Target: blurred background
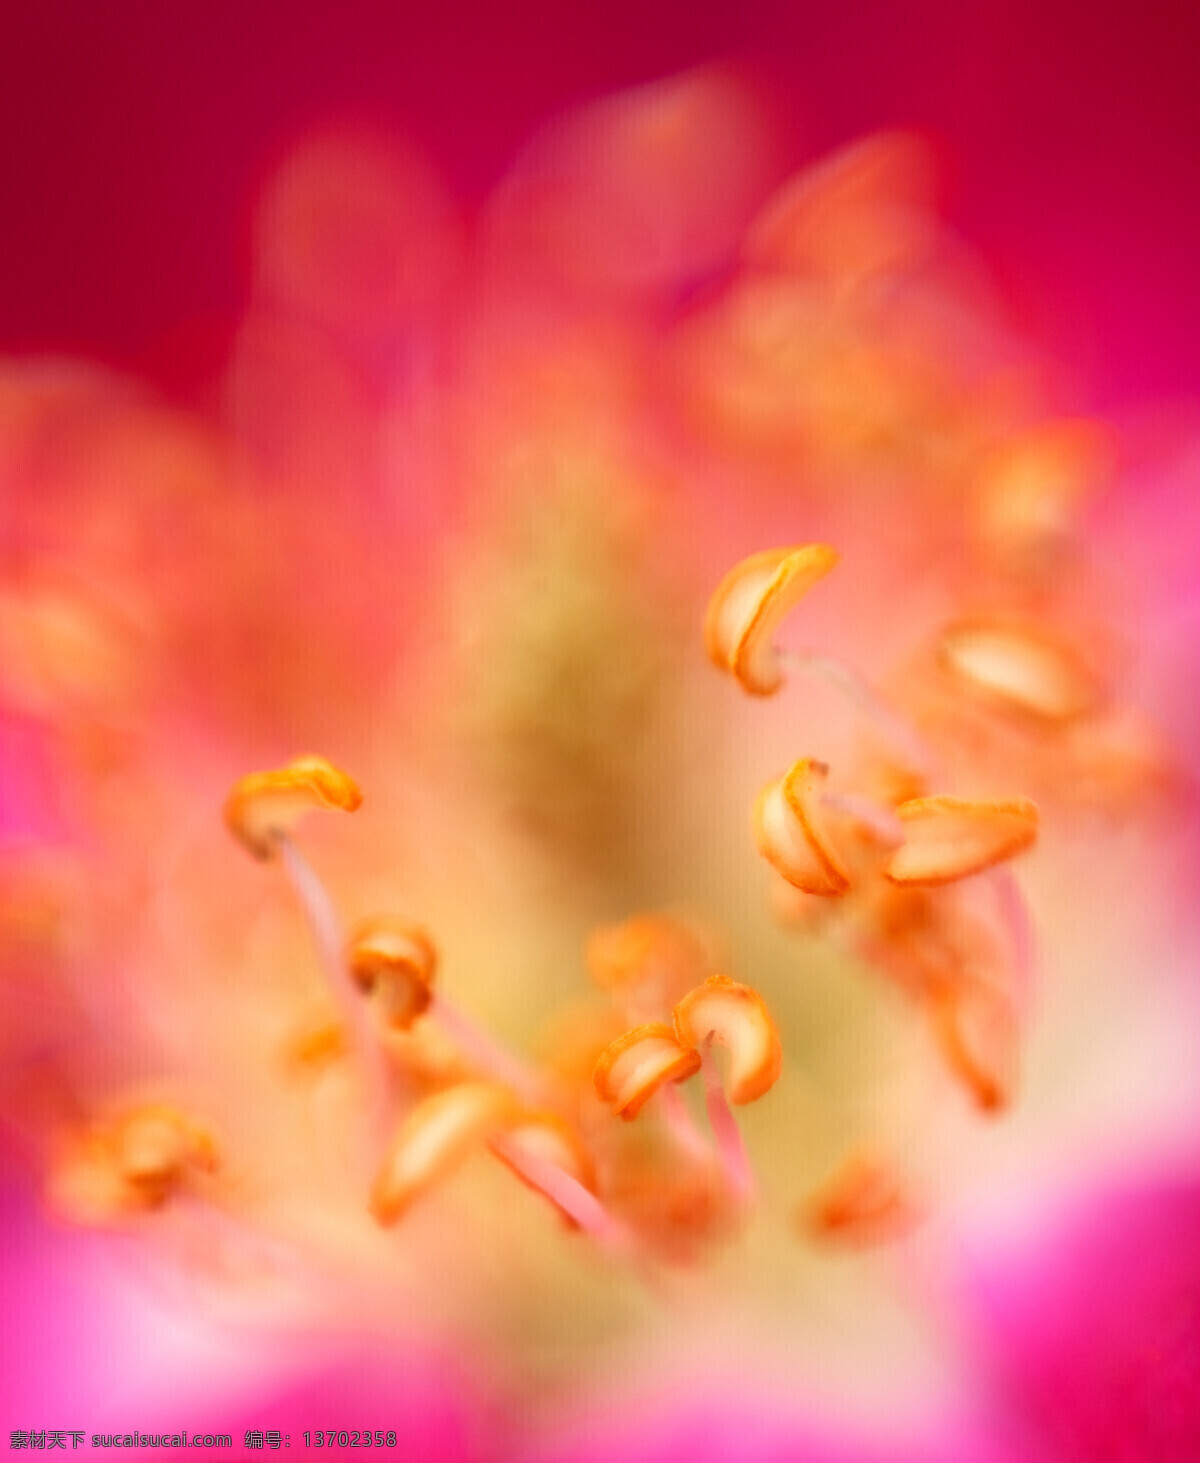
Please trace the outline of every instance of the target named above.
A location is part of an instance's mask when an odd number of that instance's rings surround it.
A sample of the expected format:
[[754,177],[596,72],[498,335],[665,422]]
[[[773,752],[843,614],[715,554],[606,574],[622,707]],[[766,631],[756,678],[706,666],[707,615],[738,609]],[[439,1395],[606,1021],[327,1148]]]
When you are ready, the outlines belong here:
[[752,0],[745,4],[646,4],[631,0],[568,8],[548,0],[500,4],[420,4],[402,0],[349,0],[344,4],[118,3],[8,6],[0,58],[0,193],[6,222],[0,242],[0,349],[69,349],[149,373],[170,388],[184,388],[213,363],[244,300],[247,215],[259,181],[300,129],[338,114],[399,126],[425,147],[464,199],[480,199],[538,123],[565,106],[715,58],[742,59],[771,86],[797,161],[883,125],[930,129],[944,142],[950,166],[949,220],[987,250],[990,263],[1048,347],[1088,374],[1099,396],[1170,392],[1195,381],[1195,341],[1200,330],[1200,192],[1194,183],[1200,14],[1164,0],[1132,8],[1115,0],[995,0],[966,7],[949,0],[854,0],[838,5]]

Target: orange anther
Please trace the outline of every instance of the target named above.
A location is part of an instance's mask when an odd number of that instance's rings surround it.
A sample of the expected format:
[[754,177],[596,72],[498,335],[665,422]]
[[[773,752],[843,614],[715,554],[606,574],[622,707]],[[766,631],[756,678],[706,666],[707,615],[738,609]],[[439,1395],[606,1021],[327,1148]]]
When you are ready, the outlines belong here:
[[728,1097],[733,1104],[744,1104],[756,1100],[773,1086],[781,1071],[782,1051],[777,1027],[759,993],[723,975],[714,975],[685,996],[674,1009],[675,1031],[681,1046],[697,1051],[709,1037],[729,1050],[731,1058]]
[[300,817],[311,809],[320,808],[354,811],[361,805],[362,794],[354,780],[320,756],[303,756],[275,771],[248,774],[236,782],[225,804],[224,815],[228,828],[259,859],[269,859],[276,853],[278,835],[288,833]]
[[593,1079],[597,1094],[625,1120],[632,1120],[658,1088],[668,1081],[679,1082],[693,1075],[701,1067],[698,1053],[681,1045],[671,1028],[661,1023],[650,1023],[628,1031],[614,1041],[602,1052],[595,1065]]
[[815,1238],[823,1241],[853,1245],[868,1245],[894,1239],[908,1231],[920,1217],[891,1163],[873,1151],[862,1149],[847,1156],[834,1172],[802,1206],[798,1218],[801,1227]]
[[371,993],[382,1009],[389,1025],[404,1031],[428,1007],[437,963],[437,951],[430,937],[421,927],[386,916],[378,916],[359,922],[347,943],[347,961],[352,974],[362,989]]
[[187,1167],[210,1173],[216,1166],[216,1148],[211,1135],[174,1107],[164,1104],[142,1107],[127,1115],[117,1126],[115,1132],[115,1150],[118,1169],[126,1180],[153,1188],[174,1182]]
[[1030,847],[1036,839],[1038,827],[1037,805],[1024,798],[992,800],[936,796],[910,800],[895,809],[906,835],[904,844],[892,855],[884,871],[887,878],[899,885],[939,885],[972,875],[1005,860]]
[[754,831],[760,852],[787,881],[805,893],[830,896],[844,894],[850,887],[850,874],[822,826],[818,806],[828,768],[820,762],[802,758],[780,779],[768,785],[758,797],[754,812]]
[[828,545],[818,543],[763,551],[742,560],[724,577],[711,599],[706,616],[704,634],[707,653],[715,666],[734,675],[746,692],[765,696],[776,692],[783,680],[773,636],[781,620],[809,589],[838,564],[840,555]]
[[681,922],[663,914],[647,914],[633,917],[618,925],[598,928],[590,936],[587,947],[587,961],[590,972],[598,984],[615,991],[644,992],[658,997],[659,1006],[667,1006],[704,976],[707,965],[707,953],[697,936]]
[[518,1111],[517,1099],[504,1085],[486,1082],[464,1082],[424,1099],[408,1114],[375,1181],[370,1200],[371,1211],[381,1224],[395,1223],[418,1195],[455,1170],[475,1150],[506,1125]]
[[1046,724],[1066,724],[1094,711],[1102,694],[1097,679],[1073,648],[1037,626],[978,617],[953,624],[944,631],[937,646],[940,664],[961,686],[993,704]]
[[217,1165],[216,1146],[210,1132],[169,1104],[150,1104],[132,1110],[113,1122],[94,1125],[72,1136],[50,1177],[50,1202],[68,1218],[83,1225],[116,1223],[131,1214],[159,1207],[195,1173],[211,1173]]
[[976,1103],[985,1112],[996,1113],[1011,1105],[1017,1082],[1018,1048],[1017,1016],[1011,998],[995,986],[982,980],[968,979],[948,983],[931,994],[929,1008],[934,1037],[950,1069]]

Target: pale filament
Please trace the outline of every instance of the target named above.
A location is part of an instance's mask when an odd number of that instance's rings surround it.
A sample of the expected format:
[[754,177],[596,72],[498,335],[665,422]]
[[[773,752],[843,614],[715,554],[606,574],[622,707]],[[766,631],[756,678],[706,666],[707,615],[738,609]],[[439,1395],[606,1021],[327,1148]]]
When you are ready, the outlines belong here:
[[845,813],[871,830],[883,845],[898,848],[905,840],[905,832],[901,820],[889,809],[875,802],[864,795],[853,792],[825,792],[820,798],[821,805]]
[[711,1155],[710,1145],[697,1126],[682,1096],[676,1083],[666,1082],[660,1089],[656,1097],[664,1124],[679,1147],[695,1160],[707,1161]]
[[712,1047],[714,1033],[710,1032],[700,1046],[701,1068],[704,1081],[706,1108],[719,1155],[732,1190],[738,1199],[747,1204],[754,1200],[756,1189],[753,1173],[740,1130],[728,1104]]
[[508,1086],[532,1106],[540,1106],[546,1099],[544,1084],[529,1066],[493,1038],[436,990],[432,994],[426,1015],[435,1017],[467,1058],[481,1072]]
[[527,1151],[501,1137],[492,1139],[492,1146],[503,1153],[504,1158],[596,1242],[610,1249],[623,1250],[630,1246],[631,1238],[623,1226],[613,1218],[590,1190],[552,1161]]
[[813,675],[840,692],[873,722],[905,766],[928,782],[940,782],[938,759],[932,749],[912,724],[852,666],[838,658],[822,652],[799,651],[777,646],[777,653],[784,662],[807,674]]
[[385,1050],[379,1039],[371,1011],[354,981],[344,957],[344,938],[336,911],[322,880],[288,834],[278,831],[275,836],[282,861],[306,915],[332,993],[337,1001],[367,1085],[367,1102],[372,1134],[384,1129],[389,1119],[393,1084]]
[[1013,995],[1017,1009],[1024,1015],[1029,1015],[1037,981],[1037,944],[1028,903],[1012,870],[1004,864],[986,870],[988,883],[1008,939],[1012,964]]

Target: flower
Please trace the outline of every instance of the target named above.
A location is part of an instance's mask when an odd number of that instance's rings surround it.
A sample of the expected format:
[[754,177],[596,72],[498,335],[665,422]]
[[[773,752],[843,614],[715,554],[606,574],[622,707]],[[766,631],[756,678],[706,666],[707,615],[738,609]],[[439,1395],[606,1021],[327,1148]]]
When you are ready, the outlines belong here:
[[[50,766],[57,804],[10,821],[12,957],[7,1110],[54,1241],[101,1268],[124,1257],[175,1294],[188,1356],[230,1333],[255,1355],[254,1408],[305,1432],[294,1379],[331,1377],[329,1402],[443,1457],[588,1451],[571,1427],[602,1398],[672,1392],[668,1420],[625,1403],[619,1433],[652,1458],[692,1434],[754,1375],[799,1395],[752,1449],[822,1438],[845,1459],[1002,1447],[968,1405],[988,1366],[956,1358],[954,1315],[894,1277],[946,1234],[995,1170],[1026,1178],[1067,1134],[1118,1164],[1192,1111],[1194,1006],[1169,964],[1137,984],[1071,925],[1081,907],[1116,947],[1144,953],[1171,918],[1193,800],[1169,734],[1139,702],[1145,646],[1113,546],[1088,531],[1088,502],[1109,462],[1105,430],[1055,410],[1036,350],[1008,323],[933,207],[930,152],[913,136],[879,135],[772,185],[769,130],[752,87],[714,67],[586,107],[536,140],[466,233],[441,184],[407,146],[343,129],[299,145],[259,201],[253,296],[206,416],[185,416],[110,376],[60,364],[12,364],[2,461],[19,491],[0,609],[4,718]],[[155,1376],[140,1357],[124,1394],[150,1424],[173,1404],[242,1410],[244,1377]],[[1085,1034],[1106,1020],[1152,1084],[1089,1069]],[[25,1408],[117,1405],[46,1369]],[[1098,1091],[1074,1104],[1055,1088],[1080,1052]],[[101,1300],[86,1325],[108,1336],[115,1308]],[[895,1271],[871,1246],[902,1239]],[[356,816],[295,822],[318,806]]]

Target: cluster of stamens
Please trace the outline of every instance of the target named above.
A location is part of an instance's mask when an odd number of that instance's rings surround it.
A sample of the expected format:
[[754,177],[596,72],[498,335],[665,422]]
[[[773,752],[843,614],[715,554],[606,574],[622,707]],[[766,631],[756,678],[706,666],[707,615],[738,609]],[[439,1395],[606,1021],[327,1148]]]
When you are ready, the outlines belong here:
[[[1036,842],[1039,810],[1028,797],[965,797],[927,788],[938,762],[917,731],[856,672],[848,668],[826,678],[853,690],[857,704],[868,712],[894,757],[891,781],[906,794],[881,800],[856,789],[832,791],[828,765],[805,757],[761,790],[752,820],[759,851],[790,888],[819,902],[853,897],[860,913],[859,949],[890,972],[921,1002],[947,1066],[981,1108],[994,1112],[1012,1098],[1018,997],[1015,966],[1027,959],[1027,923],[1018,893],[1001,866]],[[752,695],[770,695],[782,688],[785,665],[829,667],[831,658],[798,655],[782,650],[771,638],[786,612],[838,562],[836,552],[821,544],[760,552],[741,562],[724,578],[711,603],[705,638],[710,658]],[[1068,717],[1088,702],[1091,687],[1077,661],[1048,636],[982,621],[949,627],[938,650],[948,669],[986,696],[1002,698],[1044,718]],[[956,933],[956,912],[937,894],[981,875],[994,880],[997,906],[1013,947],[1007,969],[979,971],[987,936]]]
[[[354,811],[363,799],[354,780],[321,757],[307,756],[237,781],[224,807],[228,828],[257,860],[282,864],[307,916],[341,1019],[304,1044],[312,1060],[348,1057],[367,1091],[365,1128],[376,1174],[362,1202],[380,1225],[391,1226],[477,1152],[488,1154],[595,1240],[621,1250],[636,1242],[635,1230],[608,1206],[622,1186],[612,1170],[619,1143],[597,1139],[596,1118],[573,1109],[551,1077],[499,1044],[435,987],[440,955],[432,935],[419,924],[382,912],[362,917],[345,937],[331,898],[294,838],[295,824],[313,809]],[[980,976],[935,904],[945,889],[996,869],[1036,840],[1038,809],[1026,798],[965,797],[928,788],[936,760],[916,731],[858,673],[823,655],[794,655],[774,640],[784,617],[839,561],[833,548],[814,544],[754,554],[728,573],[712,599],[704,631],[709,658],[755,697],[776,694],[790,665],[815,670],[845,687],[875,720],[894,753],[892,797],[836,786],[825,763],[803,757],[761,791],[752,814],[758,849],[783,882],[808,900],[856,902],[861,914],[859,949],[882,964],[921,1001],[947,1064],[983,1109],[996,1109],[1011,1096],[1016,1002],[1005,982]],[[778,1028],[759,992],[713,969],[702,941],[678,919],[643,914],[592,935],[587,962],[626,1028],[605,1038],[592,1057],[592,1099],[629,1124],[651,1104],[681,1170],[711,1175],[733,1209],[745,1213],[756,1192],[751,1165],[733,1109],[763,1098],[780,1076],[783,1052]],[[156,1206],[215,1163],[215,1147],[204,1129],[174,1109],[158,1106],[91,1132],[70,1166],[76,1210],[114,1216]],[[948,631],[940,652],[950,673],[1019,702],[1030,716],[1069,717],[1090,695],[1083,672],[1045,636],[1024,643],[1015,629],[964,622]],[[886,1157],[854,1152],[802,1209],[802,1227],[822,1237],[879,1238],[903,1231],[915,1212]],[[462,1058],[457,1068],[419,1087],[398,1081],[392,1039],[417,1040],[435,1027]],[[705,1137],[679,1089],[699,1074],[712,1138]],[[1005,883],[1009,924],[1018,896]]]

